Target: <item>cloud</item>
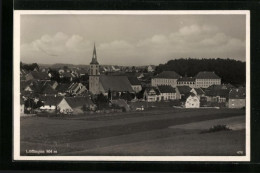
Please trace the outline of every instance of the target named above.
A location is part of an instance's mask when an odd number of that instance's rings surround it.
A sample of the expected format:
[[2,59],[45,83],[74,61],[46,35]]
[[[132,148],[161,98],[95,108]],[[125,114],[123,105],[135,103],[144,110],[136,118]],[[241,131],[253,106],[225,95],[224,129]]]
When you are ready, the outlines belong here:
[[[147,38],[133,41],[125,40],[113,40],[106,42],[97,43],[97,53],[99,58],[100,56],[99,62],[103,64],[139,65],[164,63],[169,60],[175,58],[186,58],[190,57],[205,58],[227,58],[227,57],[241,60],[245,60],[245,40],[238,39],[227,35],[216,26],[204,25],[195,25],[184,26],[175,31],[168,34],[155,34]],[[54,35],[44,35],[32,42],[21,45],[21,56],[22,60],[33,62],[45,62],[54,63],[61,62],[81,64],[81,63],[88,64],[91,59],[93,47],[93,41],[87,39],[79,35],[75,34],[69,35],[62,32],[59,32]]]

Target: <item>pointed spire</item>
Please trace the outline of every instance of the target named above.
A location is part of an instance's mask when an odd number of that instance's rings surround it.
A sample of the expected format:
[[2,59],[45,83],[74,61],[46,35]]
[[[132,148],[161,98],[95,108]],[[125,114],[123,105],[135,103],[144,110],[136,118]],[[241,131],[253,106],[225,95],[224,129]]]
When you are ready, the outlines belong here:
[[92,59],[91,64],[98,64],[96,52],[95,42],[94,41],[94,46]]

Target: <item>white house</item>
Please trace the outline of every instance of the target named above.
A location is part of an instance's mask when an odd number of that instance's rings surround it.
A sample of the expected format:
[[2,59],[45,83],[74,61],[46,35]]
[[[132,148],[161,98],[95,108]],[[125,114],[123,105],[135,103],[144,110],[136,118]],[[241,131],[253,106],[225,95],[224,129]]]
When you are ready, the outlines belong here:
[[162,86],[158,86],[158,91],[159,89],[161,99],[159,100],[175,100],[177,99],[176,95],[176,91],[175,88],[171,87],[173,86],[164,85],[160,85]]
[[171,85],[169,86],[176,87],[177,85],[177,81],[180,77],[180,75],[173,71],[163,71],[163,72],[152,78],[151,83],[152,86],[167,85]]
[[148,101],[146,102],[151,102],[160,101],[161,99],[159,90],[155,87],[149,87],[145,89],[144,94],[144,100]]
[[191,94],[186,100],[185,104],[185,108],[199,108],[200,106],[200,101],[198,97],[194,94]]

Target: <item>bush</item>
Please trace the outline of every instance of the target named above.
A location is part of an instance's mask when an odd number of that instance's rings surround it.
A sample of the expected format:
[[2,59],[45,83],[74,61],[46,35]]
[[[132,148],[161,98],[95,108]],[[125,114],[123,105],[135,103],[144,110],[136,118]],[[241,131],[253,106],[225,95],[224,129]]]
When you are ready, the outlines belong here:
[[210,128],[206,130],[201,131],[201,133],[209,133],[221,131],[230,131],[231,129],[225,125],[216,125],[214,126],[213,126]]

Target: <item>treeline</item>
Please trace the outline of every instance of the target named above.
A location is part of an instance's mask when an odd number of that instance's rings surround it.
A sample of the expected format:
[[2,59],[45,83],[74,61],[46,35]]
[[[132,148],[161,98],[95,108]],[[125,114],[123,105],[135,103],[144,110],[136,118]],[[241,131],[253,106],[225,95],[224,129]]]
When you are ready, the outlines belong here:
[[23,69],[27,70],[28,71],[32,71],[36,69],[37,70],[39,70],[39,65],[37,63],[27,64],[20,62],[20,68]]
[[174,71],[183,76],[190,76],[195,77],[198,72],[203,71],[213,71],[219,76],[222,78],[222,83],[230,83],[234,85],[243,85],[245,84],[246,74],[246,63],[244,62],[239,61],[230,59],[195,59],[191,58],[185,59],[181,58],[183,59],[177,59],[168,61],[166,64],[161,64],[155,68],[155,74],[161,73],[163,71]]

